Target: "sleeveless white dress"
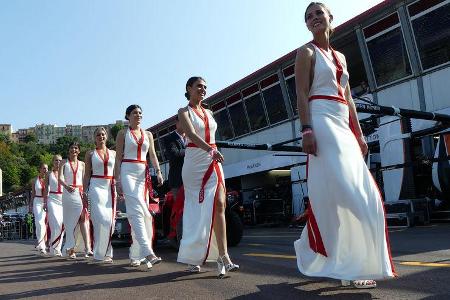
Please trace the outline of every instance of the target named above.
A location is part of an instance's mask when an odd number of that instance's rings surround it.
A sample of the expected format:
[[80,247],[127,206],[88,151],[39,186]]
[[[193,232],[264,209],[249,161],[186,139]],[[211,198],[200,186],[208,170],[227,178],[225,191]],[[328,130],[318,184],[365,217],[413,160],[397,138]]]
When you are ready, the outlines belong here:
[[112,258],[113,252],[111,245],[111,237],[114,231],[115,217],[115,192],[113,174],[115,159],[115,152],[108,150],[105,159],[95,150],[92,154],[91,158],[92,170],[91,179],[90,179],[88,196],[90,201],[90,215],[93,227],[93,238],[94,246],[93,251],[95,260],[103,260],[106,256]]
[[79,170],[80,162],[77,162],[77,165],[74,169],[68,160],[63,166],[63,178],[65,183],[75,188],[75,192],[70,193],[64,188],[62,197],[63,211],[63,221],[65,228],[66,239],[63,248],[65,250],[74,249],[77,243],[78,235],[76,231],[81,215],[83,212],[83,205],[81,195],[83,187],[82,184],[82,172]]
[[[188,139],[187,144],[182,172],[182,176],[185,194],[184,210],[183,215],[183,232],[178,255],[178,262],[195,265],[200,265],[208,261],[216,261],[219,255],[218,251],[216,238],[213,230],[215,201],[217,201],[219,186],[225,188],[223,171],[221,164],[214,161],[210,155],[205,151],[199,148]],[[197,134],[204,139],[205,142],[213,146],[215,143],[215,133],[218,126],[209,110],[202,110],[204,118],[195,110],[188,106],[190,120]]]
[[49,175],[49,191],[47,207],[48,207],[48,212],[47,212],[51,235],[50,244],[50,253],[53,254],[60,253],[61,251],[62,243],[64,235],[63,217],[62,196],[62,186],[59,184],[58,179],[52,171],[50,171],[48,177]]
[[44,182],[40,177],[36,178],[34,183],[35,191],[35,196],[33,200],[33,212],[36,231],[36,235],[37,241],[36,249],[44,251],[46,250],[47,232],[47,214],[44,209],[45,203],[43,192],[44,186]]
[[315,51],[314,77],[310,92],[310,109],[313,129],[317,143],[317,156],[310,155],[307,168],[308,186],[310,202],[309,218],[299,240],[294,243],[299,271],[306,275],[348,280],[381,279],[396,276],[391,257],[382,198],[375,181],[367,167],[352,129],[348,106],[344,93],[348,78],[347,70],[343,67],[333,49],[331,57],[323,50],[314,45]]
[[132,230],[133,242],[130,252],[130,257],[136,256],[142,258],[150,255],[154,255],[152,244],[154,236],[154,229],[153,218],[149,210],[149,182],[146,157],[149,149],[150,142],[148,137],[145,132],[141,128],[141,136],[139,140],[129,128],[125,131],[124,144],[124,152],[121,167],[121,173],[120,175],[122,188],[125,199],[126,209],[127,216]]

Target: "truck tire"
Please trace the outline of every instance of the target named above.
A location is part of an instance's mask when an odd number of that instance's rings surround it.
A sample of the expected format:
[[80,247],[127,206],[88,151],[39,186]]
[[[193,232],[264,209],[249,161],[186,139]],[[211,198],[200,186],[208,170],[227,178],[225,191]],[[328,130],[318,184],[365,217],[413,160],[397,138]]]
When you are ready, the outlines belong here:
[[243,224],[240,217],[239,216],[236,212],[232,211],[231,211],[226,215],[227,237],[227,245],[230,247],[237,246],[240,242],[242,238],[243,234]]

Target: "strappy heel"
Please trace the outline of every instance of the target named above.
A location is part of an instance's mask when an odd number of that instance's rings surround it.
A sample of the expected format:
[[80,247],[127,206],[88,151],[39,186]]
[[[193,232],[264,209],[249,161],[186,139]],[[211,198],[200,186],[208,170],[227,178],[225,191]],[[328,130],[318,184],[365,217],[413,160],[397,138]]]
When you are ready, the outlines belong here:
[[[229,258],[228,254],[225,254],[217,259],[218,269],[218,277],[219,279],[224,277],[226,274],[226,272],[234,272],[239,270],[239,265],[232,263],[230,258]],[[228,261],[231,263],[225,264],[224,262],[224,258],[228,258]]]
[[356,280],[352,281],[346,280],[341,280],[341,284],[344,288],[345,287],[351,286],[358,289],[365,289],[376,288],[377,286],[376,281],[374,280]]

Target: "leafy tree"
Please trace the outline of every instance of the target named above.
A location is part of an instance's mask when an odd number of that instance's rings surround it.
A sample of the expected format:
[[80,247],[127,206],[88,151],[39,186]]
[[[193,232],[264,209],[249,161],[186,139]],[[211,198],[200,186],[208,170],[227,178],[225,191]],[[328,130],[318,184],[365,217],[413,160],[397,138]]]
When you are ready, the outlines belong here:
[[24,137],[24,141],[27,143],[32,142],[37,142],[37,138],[35,134],[27,134],[25,138]]
[[112,126],[111,130],[111,134],[115,142],[118,132],[125,127],[123,124],[114,124],[116,125]]
[[9,144],[11,141],[9,135],[2,133],[0,133],[0,142],[3,142]]

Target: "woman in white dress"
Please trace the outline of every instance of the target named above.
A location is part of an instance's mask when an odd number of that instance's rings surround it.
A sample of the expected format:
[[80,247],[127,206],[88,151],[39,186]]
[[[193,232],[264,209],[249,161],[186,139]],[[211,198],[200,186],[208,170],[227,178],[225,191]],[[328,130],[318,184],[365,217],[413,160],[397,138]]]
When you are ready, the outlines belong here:
[[352,284],[358,288],[371,288],[376,287],[375,279],[382,279],[396,276],[391,257],[382,198],[375,182],[365,163],[363,155],[367,154],[367,146],[360,127],[356,111],[350,92],[345,57],[330,47],[329,38],[332,30],[330,24],[333,18],[328,8],[321,3],[312,2],[307,8],[305,14],[306,25],[313,35],[313,41],[299,48],[295,66],[297,97],[300,120],[302,125],[303,151],[308,154],[307,172],[310,207],[307,223],[299,240],[294,243],[299,270],[305,275],[341,279],[344,286]]
[[96,149],[87,152],[85,158],[85,173],[83,183],[83,199],[86,205],[89,198],[90,204],[90,218],[92,222],[94,237],[94,245],[93,252],[94,260],[98,262],[112,263],[113,251],[111,244],[111,238],[114,231],[115,217],[115,196],[114,175],[115,151],[110,150],[106,147],[106,143],[108,135],[105,127],[99,127],[94,131]]
[[86,225],[86,218],[87,210],[83,205],[82,197],[83,187],[82,182],[84,174],[85,168],[84,162],[78,160],[78,156],[80,152],[79,144],[76,142],[72,142],[69,146],[69,155],[67,161],[61,165],[59,173],[59,183],[64,187],[62,196],[63,210],[63,221],[65,228],[65,233],[66,239],[63,248],[67,256],[72,259],[76,259],[75,247],[77,243],[77,237],[76,230],[78,224],[83,238],[85,251],[85,257],[89,255],[90,249],[88,234],[88,228]]
[[187,145],[182,172],[182,176],[185,194],[183,218],[183,232],[178,255],[178,262],[187,263],[189,272],[200,272],[200,265],[208,261],[216,261],[218,265],[218,275],[220,279],[229,271],[237,271],[239,266],[231,262],[227,249],[225,214],[225,182],[221,164],[224,158],[215,145],[215,134],[217,127],[212,112],[201,107],[206,94],[206,81],[200,77],[191,77],[187,82],[185,95],[189,102],[188,106],[178,111],[178,117],[187,137]]
[[115,173],[117,193],[120,197],[124,197],[126,206],[126,211],[129,222],[134,233],[133,244],[139,245],[139,257],[145,257],[148,269],[161,262],[161,258],[155,255],[152,244],[154,236],[154,228],[153,217],[149,210],[149,202],[152,191],[150,175],[146,158],[148,154],[157,176],[158,184],[162,186],[163,180],[154,146],[153,136],[150,132],[146,131],[141,128],[142,110],[139,105],[130,105],[126,110],[125,118],[129,121],[129,127],[125,129],[120,130],[116,139],[116,152]]
[[47,206],[48,210],[47,211],[48,221],[50,229],[51,235],[49,246],[50,248],[50,254],[56,256],[61,257],[62,255],[61,251],[62,243],[64,235],[63,216],[62,199],[62,187],[58,180],[59,176],[59,169],[61,164],[62,158],[60,155],[54,155],[52,165],[52,170],[47,173],[45,185],[46,191],[48,191]]
[[42,164],[39,169],[39,175],[33,179],[32,184],[32,192],[31,199],[33,199],[33,212],[36,231],[37,244],[36,248],[39,252],[39,253],[44,255],[48,252],[46,251],[47,233],[47,221],[46,204],[47,198],[45,194],[45,178],[48,171],[48,167],[46,164]]

